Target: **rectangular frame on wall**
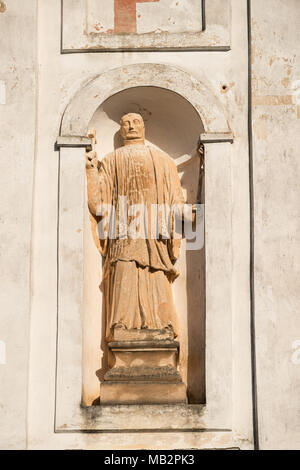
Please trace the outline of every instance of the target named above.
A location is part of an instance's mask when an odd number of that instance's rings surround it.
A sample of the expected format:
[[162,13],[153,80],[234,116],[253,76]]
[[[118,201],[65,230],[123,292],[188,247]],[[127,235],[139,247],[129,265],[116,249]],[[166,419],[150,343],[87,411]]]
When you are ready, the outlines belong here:
[[61,53],[110,52],[133,51],[169,51],[214,50],[226,51],[230,50],[230,0],[199,0],[199,8],[201,8],[201,22],[198,32],[181,32],[173,33],[165,32],[157,34],[156,32],[140,34],[133,33],[127,34],[114,33],[106,34],[94,32],[89,32],[86,23],[86,14],[87,0],[76,0],[76,12],[73,7],[74,0],[61,0],[62,21],[61,30]]
[[[230,433],[232,426],[232,310],[231,306],[232,274],[232,254],[230,249],[232,236],[231,217],[231,180],[230,163],[231,153],[230,142],[215,142],[205,144],[206,164],[206,273],[207,304],[206,309],[206,405],[124,405],[83,407],[81,403],[82,383],[82,326],[83,292],[83,235],[84,213],[86,200],[85,165],[85,147],[81,140],[76,143],[71,138],[70,142],[60,141],[60,150],[58,225],[58,277],[57,346],[55,432],[123,432],[146,431],[182,431],[221,432]],[[220,247],[217,253],[215,249],[217,243]],[[222,253],[222,257],[218,258],[218,253]]]

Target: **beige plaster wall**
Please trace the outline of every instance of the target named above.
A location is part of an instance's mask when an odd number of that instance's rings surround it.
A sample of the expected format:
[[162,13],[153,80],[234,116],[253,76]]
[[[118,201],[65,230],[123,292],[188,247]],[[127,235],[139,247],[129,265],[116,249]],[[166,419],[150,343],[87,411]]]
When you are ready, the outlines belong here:
[[28,0],[21,3],[15,0],[0,1],[0,130],[0,186],[1,190],[0,205],[0,338],[2,349],[0,361],[0,448],[20,449],[26,446],[29,334],[30,286],[30,250],[32,242],[31,232],[35,137],[36,97],[36,0]]
[[298,0],[252,0],[252,74],[254,197],[254,233],[256,348],[259,440],[261,448],[267,449],[274,448],[300,448],[300,363],[299,359],[300,319],[300,284],[299,280],[300,252],[300,187],[299,183],[300,165],[299,153],[300,143],[300,102],[299,98],[300,74],[299,44],[300,40],[300,5]]

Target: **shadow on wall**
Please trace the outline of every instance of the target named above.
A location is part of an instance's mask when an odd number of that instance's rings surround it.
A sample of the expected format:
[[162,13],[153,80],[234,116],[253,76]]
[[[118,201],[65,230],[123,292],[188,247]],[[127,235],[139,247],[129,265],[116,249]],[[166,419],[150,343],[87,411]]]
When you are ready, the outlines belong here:
[[[195,155],[200,134],[203,130],[203,124],[198,114],[191,104],[181,96],[169,90],[155,87],[137,87],[125,90],[112,96],[99,107],[91,120],[90,127],[97,130],[97,143],[95,147],[100,160],[105,155],[122,145],[119,129],[120,118],[126,113],[131,112],[141,113],[145,122],[146,130],[146,141],[166,152],[175,159],[185,154]],[[176,281],[173,287],[176,301],[183,331],[180,339],[182,360],[180,366],[187,383],[189,403],[205,403],[205,249],[195,251],[187,251],[181,255],[179,268],[182,273],[180,282]],[[183,190],[188,203],[196,203],[199,198],[199,159],[195,158],[190,164],[185,167],[180,175]],[[94,345],[96,358],[100,340],[103,353],[101,367],[96,373],[98,380],[103,381],[104,375],[108,368],[107,346],[105,340],[105,322],[104,305],[99,304],[96,312],[102,312],[102,339],[99,332],[94,332],[92,336],[88,335]],[[90,386],[87,382],[82,389],[86,390],[98,387],[99,395],[99,381],[96,385],[94,377]],[[95,259],[95,265],[88,269],[100,270],[99,262]],[[204,202],[204,185],[202,180],[202,200],[197,202]],[[99,399],[96,393],[93,404],[99,404]],[[83,367],[91,368],[84,362]],[[84,328],[88,328],[88,324],[84,323]],[[94,301],[99,303],[99,298]]]

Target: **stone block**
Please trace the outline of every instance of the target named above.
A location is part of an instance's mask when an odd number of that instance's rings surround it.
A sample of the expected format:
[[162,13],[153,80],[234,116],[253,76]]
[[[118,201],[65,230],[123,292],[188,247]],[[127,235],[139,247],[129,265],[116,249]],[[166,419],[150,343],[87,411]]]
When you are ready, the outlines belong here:
[[108,345],[113,357],[113,367],[106,373],[100,389],[100,404],[128,404],[187,403],[186,388],[177,369],[179,349],[179,343],[171,339],[174,333],[164,330],[120,330],[116,329],[114,334],[115,338],[123,337],[123,341],[111,341]]
[[183,404],[187,403],[186,394],[186,388],[184,383],[154,383],[149,381],[137,382],[129,382],[125,383],[117,382],[111,382],[107,381],[102,384],[100,389],[101,395],[100,405],[125,404]]

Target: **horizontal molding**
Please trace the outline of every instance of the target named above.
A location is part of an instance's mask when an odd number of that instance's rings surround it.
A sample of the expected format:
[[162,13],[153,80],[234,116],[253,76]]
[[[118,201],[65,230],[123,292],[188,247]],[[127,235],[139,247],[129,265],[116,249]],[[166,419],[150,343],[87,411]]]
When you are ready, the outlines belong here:
[[102,48],[80,49],[81,48],[74,49],[70,49],[66,48],[61,50],[61,54],[74,54],[85,53],[83,54],[92,53],[109,53],[134,52],[198,52],[227,52],[231,50],[231,45],[225,45],[223,46],[213,46],[183,47],[159,47],[130,48],[123,47],[117,48]]
[[225,133],[202,133],[200,136],[200,142],[205,144],[212,143],[221,143],[226,142],[233,143],[233,135],[230,131]]
[[88,147],[92,145],[92,139],[89,138],[85,136],[59,136],[57,139],[56,143],[56,147],[58,148],[67,147],[72,147],[76,148],[81,147]]

